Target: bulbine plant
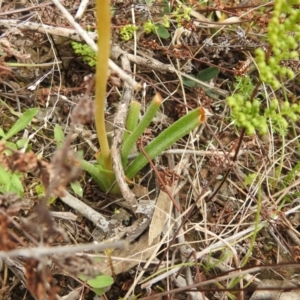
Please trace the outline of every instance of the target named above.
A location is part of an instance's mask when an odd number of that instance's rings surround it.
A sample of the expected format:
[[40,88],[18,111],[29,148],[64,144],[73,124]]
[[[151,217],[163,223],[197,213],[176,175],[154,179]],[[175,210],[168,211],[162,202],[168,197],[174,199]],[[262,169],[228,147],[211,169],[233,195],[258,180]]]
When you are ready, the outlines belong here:
[[[140,138],[147,127],[152,121],[161,105],[162,101],[160,94],[156,94],[141,120],[138,122],[141,107],[140,103],[133,101],[130,106],[126,124],[126,131],[124,132],[123,141],[121,148],[121,159],[125,174],[129,181],[148,163],[148,159],[152,159],[161,154],[166,149],[205,121],[205,113],[203,108],[196,108],[175,122],[161,133],[150,143],[144,147],[144,150],[147,154],[148,158],[141,152],[131,163],[128,163],[128,157],[139,138]],[[89,172],[93,178],[104,191],[108,191],[112,193],[119,193],[118,187],[114,185],[115,177],[113,172],[110,151],[109,147],[102,147],[101,141],[105,138],[108,146],[108,144],[106,136],[105,127],[100,129],[103,135],[100,141],[101,152],[97,155],[97,164],[92,164],[86,161],[81,162],[83,169]]]
[[[126,177],[130,180],[148,163],[148,159],[152,159],[161,154],[167,148],[205,121],[205,112],[203,108],[197,108],[187,114],[175,122],[156,137],[152,142],[145,146],[144,150],[147,154],[148,158],[141,152],[132,162],[128,163],[128,156],[138,140],[151,122],[162,103],[162,98],[160,94],[156,94],[141,120],[139,121],[141,105],[137,102],[133,101],[130,106],[121,148],[121,158]],[[110,10],[109,1],[98,0],[96,6],[97,17],[99,22],[97,28],[99,36],[98,39],[98,48],[96,70],[95,101],[95,121],[97,134],[101,150],[97,156],[97,164],[92,164],[86,161],[82,161],[82,168],[91,174],[93,178],[103,191],[114,193],[119,193],[119,189],[116,183],[112,165],[111,153],[107,137],[107,133],[105,127],[105,102],[108,67],[108,62],[110,50]]]

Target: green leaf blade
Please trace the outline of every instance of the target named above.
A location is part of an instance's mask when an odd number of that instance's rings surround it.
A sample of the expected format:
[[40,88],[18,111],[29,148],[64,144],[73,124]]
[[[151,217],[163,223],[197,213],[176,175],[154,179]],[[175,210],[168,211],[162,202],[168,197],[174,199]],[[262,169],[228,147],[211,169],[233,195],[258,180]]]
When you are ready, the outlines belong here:
[[5,135],[3,138],[3,140],[7,140],[22,130],[31,122],[33,118],[37,113],[39,109],[37,108],[31,108],[33,109],[29,109],[22,114],[22,115],[10,129]]
[[168,39],[170,36],[170,34],[166,28],[160,24],[157,25],[157,30],[156,32],[159,37],[163,39]]
[[75,181],[70,183],[71,187],[75,194],[79,196],[79,197],[83,197],[83,189],[80,183],[78,182],[80,181]]
[[84,275],[80,275],[79,278],[84,281],[88,281],[87,282],[91,287],[96,294],[99,295],[103,295],[105,291],[105,288],[111,286],[114,282],[113,278],[110,276],[104,275],[100,275],[96,277],[91,279],[86,279],[88,278]]
[[158,110],[159,109],[162,102],[162,98],[158,92],[153,99],[150,105],[144,115],[142,119],[131,134],[127,137],[125,142],[123,144],[121,154],[123,166],[126,166],[127,162],[128,156],[131,150],[140,136],[142,135],[144,131],[147,127],[152,121]]
[[130,104],[129,111],[126,122],[126,131],[124,132],[123,141],[124,142],[125,142],[127,138],[134,130],[137,127],[139,115],[140,113],[141,105],[140,103],[136,101],[132,101]]
[[87,282],[91,287],[96,288],[103,288],[111,286],[114,282],[113,278],[109,276],[105,275],[100,275],[95,278],[88,280],[87,281]]
[[62,144],[64,140],[64,133],[60,125],[56,124],[54,128],[54,140],[56,141],[57,147],[60,147]]
[[11,176],[11,190],[10,188],[9,192],[14,192],[20,196],[22,196],[24,194],[24,190],[22,182],[20,178],[20,174],[14,173]]
[[[196,86],[196,82],[188,78],[182,77],[182,81],[185,86],[190,87],[194,87]],[[190,76],[195,78],[195,77],[194,75],[190,75]]]
[[[160,154],[170,146],[176,142],[191,131],[204,122],[205,118],[205,114],[204,109],[200,107],[190,112],[175,122],[154,139],[149,145],[144,148],[144,149],[151,160]],[[147,158],[146,158],[142,152],[137,157],[128,168],[125,173],[128,178],[130,179],[136,175],[148,162]]]
[[80,165],[81,169],[88,172],[103,191],[108,191],[111,186],[111,182],[110,182],[108,177],[106,174],[105,170],[99,165],[94,165],[84,160],[82,160]]
[[196,77],[199,80],[204,82],[209,81],[218,75],[220,71],[218,68],[214,67],[210,67],[208,68],[203,70],[198,73]]

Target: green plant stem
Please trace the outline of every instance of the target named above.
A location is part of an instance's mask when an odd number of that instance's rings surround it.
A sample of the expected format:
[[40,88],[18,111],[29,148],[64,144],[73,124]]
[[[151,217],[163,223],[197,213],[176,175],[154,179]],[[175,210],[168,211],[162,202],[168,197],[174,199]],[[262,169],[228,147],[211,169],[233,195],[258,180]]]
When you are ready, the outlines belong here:
[[[203,108],[197,108],[184,116],[175,122],[154,139],[149,145],[144,148],[148,155],[151,160],[160,154],[167,148],[201,124],[205,121],[205,113]],[[147,158],[141,152],[128,168],[124,174],[130,179],[136,175],[148,162]]]
[[261,187],[262,181],[260,177],[259,180],[259,184],[260,188],[258,190],[257,205],[257,209],[255,219],[254,229],[250,244],[249,248],[245,256],[242,261],[241,266],[242,267],[244,267],[247,263],[253,252],[254,247],[256,240],[257,235],[259,231],[263,228],[260,224],[260,218],[262,193],[262,189]]
[[123,144],[121,155],[122,159],[123,167],[125,167],[127,163],[128,157],[129,154],[138,139],[143,133],[147,127],[153,120],[162,102],[162,98],[160,94],[158,92],[154,97],[145,114],[140,122],[133,131],[126,139],[126,140]]
[[98,37],[98,44],[97,63],[96,71],[95,94],[95,121],[97,134],[101,149],[101,155],[99,155],[99,163],[103,163],[103,167],[107,170],[112,171],[112,166],[111,155],[108,142],[106,129],[105,128],[105,105],[106,89],[108,69],[108,63],[110,51],[110,0],[97,0],[96,3],[97,25]]
[[285,149],[285,138],[284,134],[281,134],[282,143],[281,152],[282,152],[280,158],[280,162],[277,168],[275,168],[275,178],[273,186],[272,184],[272,188],[273,192],[275,190],[277,186],[280,181],[280,178],[282,174],[282,170],[284,165]]
[[63,63],[60,61],[59,62],[55,62],[41,63],[34,64],[33,62],[33,64],[27,63],[19,63],[9,62],[5,62],[5,65],[13,68],[18,67],[44,67],[56,65],[57,63],[59,64]]

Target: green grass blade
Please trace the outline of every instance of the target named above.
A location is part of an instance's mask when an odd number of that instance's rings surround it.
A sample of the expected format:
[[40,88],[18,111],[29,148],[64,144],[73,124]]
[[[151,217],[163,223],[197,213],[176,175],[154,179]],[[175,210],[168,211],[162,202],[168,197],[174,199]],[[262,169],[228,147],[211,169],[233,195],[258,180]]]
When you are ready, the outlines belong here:
[[29,109],[23,113],[20,117],[16,122],[5,135],[2,140],[7,140],[22,130],[30,123],[33,118],[37,113],[39,109],[37,108],[31,108],[33,109]]
[[[170,146],[176,142],[181,138],[187,134],[192,130],[204,122],[205,118],[205,113],[203,108],[197,108],[175,122],[171,126],[166,129],[152,141],[149,145],[144,148],[148,155],[151,160],[160,154]],[[130,179],[136,175],[148,162],[147,158],[146,158],[142,152],[137,157],[128,168],[125,173],[128,178]]]

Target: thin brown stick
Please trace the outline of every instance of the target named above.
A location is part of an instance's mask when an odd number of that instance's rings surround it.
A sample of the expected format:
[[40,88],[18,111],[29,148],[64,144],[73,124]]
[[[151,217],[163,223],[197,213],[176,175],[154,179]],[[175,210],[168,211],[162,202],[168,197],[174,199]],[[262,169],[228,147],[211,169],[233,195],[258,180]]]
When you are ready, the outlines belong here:
[[178,212],[182,212],[182,210],[181,208],[172,195],[164,182],[161,177],[155,166],[144,149],[142,144],[141,142],[140,149],[145,156],[152,168],[156,175],[159,182],[163,187],[165,191],[173,203]]

